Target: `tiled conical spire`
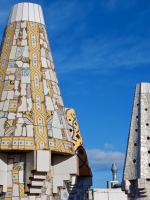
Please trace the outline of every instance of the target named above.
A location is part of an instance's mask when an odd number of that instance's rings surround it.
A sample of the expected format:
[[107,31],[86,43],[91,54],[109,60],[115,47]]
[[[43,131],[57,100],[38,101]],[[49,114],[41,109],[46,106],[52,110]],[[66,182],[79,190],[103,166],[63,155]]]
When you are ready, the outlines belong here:
[[149,180],[150,178],[150,83],[140,83],[142,84],[137,84],[134,99],[133,109],[132,114],[128,143],[124,168],[123,181],[123,188],[131,199],[139,199],[146,200],[150,198],[150,188],[149,190],[150,184]]
[[[69,111],[66,116],[63,102],[51,53],[44,20],[42,9],[40,5],[29,3],[19,3],[12,7],[1,45],[0,58],[0,199],[11,200],[19,200],[23,198],[26,200],[34,200],[77,199],[82,200],[85,192],[92,185],[92,175],[84,147],[80,143],[82,140],[77,123],[70,114],[76,115],[73,110]],[[71,125],[78,129],[78,135],[79,139],[74,142],[69,129],[66,117],[72,120]]]
[[0,125],[1,129],[0,133],[1,139],[1,149],[49,149],[53,151],[60,151],[68,153],[73,153],[72,145],[65,116],[65,112],[62,98],[59,87],[51,52],[46,30],[42,9],[40,5],[29,3],[20,3],[13,6],[11,10],[7,26],[3,38],[1,47],[0,62],[1,65],[0,70]]

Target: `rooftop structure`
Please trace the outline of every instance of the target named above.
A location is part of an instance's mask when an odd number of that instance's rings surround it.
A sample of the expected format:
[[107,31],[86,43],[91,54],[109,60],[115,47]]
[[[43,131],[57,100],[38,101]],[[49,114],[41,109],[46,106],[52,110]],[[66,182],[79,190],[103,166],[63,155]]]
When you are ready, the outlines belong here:
[[142,200],[146,200],[150,199],[150,144],[150,83],[141,83],[136,85],[136,89],[135,91],[133,107],[131,121],[129,134],[125,161],[123,177],[122,188],[125,191],[129,198],[129,200],[136,200],[134,199]]
[[119,182],[117,178],[117,175],[118,169],[116,165],[117,164],[112,164],[112,169],[111,167],[112,175],[112,181],[107,181],[107,188],[116,188],[121,187]]
[[0,56],[0,199],[13,200],[18,200],[24,198],[24,200],[50,200],[59,199],[63,200],[68,199],[83,199],[84,194],[88,188],[92,185],[92,174],[87,157],[75,112],[73,109],[65,109],[59,86],[46,29],[44,18],[41,6],[30,3],[19,3],[12,7],[2,40]]

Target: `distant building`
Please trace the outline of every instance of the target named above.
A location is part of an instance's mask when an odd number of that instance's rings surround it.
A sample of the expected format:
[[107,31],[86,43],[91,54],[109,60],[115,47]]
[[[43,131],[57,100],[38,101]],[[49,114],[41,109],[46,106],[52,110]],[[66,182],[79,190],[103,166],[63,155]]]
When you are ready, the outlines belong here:
[[121,185],[117,179],[117,172],[118,170],[115,164],[112,164],[112,169],[111,167],[112,175],[112,181],[107,181],[107,188],[95,188],[86,192],[87,194],[85,196],[85,200],[128,200],[128,198],[126,194],[121,189]]

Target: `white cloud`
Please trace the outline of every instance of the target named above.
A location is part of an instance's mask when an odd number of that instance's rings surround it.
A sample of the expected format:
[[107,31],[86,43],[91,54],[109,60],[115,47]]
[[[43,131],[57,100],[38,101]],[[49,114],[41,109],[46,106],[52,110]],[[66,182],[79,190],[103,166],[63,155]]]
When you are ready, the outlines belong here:
[[110,149],[114,148],[114,145],[113,144],[105,143],[104,146],[105,148]]
[[92,168],[92,170],[96,171],[105,170],[110,170],[113,163],[115,163],[117,166],[119,170],[119,168],[121,169],[123,168],[124,162],[125,154],[121,152],[106,151],[99,149],[90,149],[92,150],[87,150],[87,154],[88,156],[89,162]]
[[[82,42],[78,48],[78,50],[75,54],[71,52],[73,48],[76,49],[76,47],[71,46],[71,49],[69,49],[69,45],[67,45],[63,53],[59,52],[59,56],[57,58],[57,52],[55,52],[55,59],[57,62],[57,66],[61,66],[61,68],[58,68],[58,71],[63,73],[65,72],[69,72],[73,70],[90,70],[96,73],[108,73],[113,71],[117,69],[129,69],[141,66],[145,66],[150,65],[150,56],[149,58],[150,50],[150,39],[143,39],[136,37],[132,36],[128,37],[112,38],[108,38],[103,36],[99,36],[91,39],[86,39]],[[61,63],[65,63],[64,67]],[[63,56],[66,55],[66,57]]]

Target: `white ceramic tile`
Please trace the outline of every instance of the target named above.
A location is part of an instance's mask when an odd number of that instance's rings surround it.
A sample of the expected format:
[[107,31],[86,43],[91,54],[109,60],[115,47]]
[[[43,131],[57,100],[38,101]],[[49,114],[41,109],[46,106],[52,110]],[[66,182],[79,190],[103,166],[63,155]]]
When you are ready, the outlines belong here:
[[22,103],[18,108],[18,112],[25,111],[27,111],[27,108],[26,97],[23,96],[21,99]]
[[[45,50],[42,46],[41,51],[41,56],[46,58],[45,51]],[[43,41],[43,40],[42,39],[42,41]]]
[[12,74],[16,72],[16,68],[7,68],[6,70],[6,74]]
[[22,117],[22,113],[17,113],[16,117]]
[[57,110],[58,108],[58,106],[56,105],[54,105],[54,109]]
[[63,115],[61,116],[64,127],[65,128],[67,128],[66,121],[65,117]]
[[26,126],[27,128],[27,137],[33,137],[33,125],[28,125]]
[[23,22],[21,22],[21,28],[26,28],[27,26],[27,22],[25,21]]
[[4,171],[3,172],[5,171],[6,173],[7,169],[7,154],[1,153],[0,154],[0,171]]
[[28,20],[28,11],[29,11],[28,7],[28,3],[24,3],[23,6],[23,11],[22,20]]
[[46,59],[47,63],[47,65],[50,69],[51,68],[50,61]]
[[52,127],[53,134],[54,138],[61,139],[62,139],[61,129],[56,128]]
[[39,195],[41,193],[41,189],[31,188],[30,189],[30,193],[32,194],[32,193],[34,194],[38,193]]
[[11,19],[13,11],[13,7],[12,6],[9,14],[8,23],[7,21],[8,24],[11,23]]
[[8,111],[9,101],[10,100],[5,100],[3,108],[3,111]]
[[58,115],[56,111],[54,111],[53,119],[52,124],[52,126],[57,128],[61,128],[60,121]]
[[47,195],[41,195],[41,200],[46,200],[47,199]]
[[19,199],[23,200],[29,200],[29,198],[27,197],[24,197]]
[[35,200],[35,197],[37,196],[29,196],[29,200]]
[[28,51],[29,49],[28,45],[27,47],[26,45],[24,48],[25,51]]
[[14,161],[15,162],[20,162],[21,158],[21,154],[15,154]]
[[25,83],[21,83],[21,96],[26,95],[26,84]]
[[[23,29],[23,39],[26,39],[27,37],[26,29],[24,27]],[[23,56],[24,56],[24,55],[23,54]]]
[[4,130],[5,132],[4,125],[4,124],[7,119],[8,118],[0,118],[0,128],[1,132],[0,130],[0,136],[4,136]]
[[18,3],[18,7],[16,15],[16,21],[21,21],[22,17],[23,5],[23,3]]
[[22,76],[21,79],[21,83],[30,83],[30,76]]
[[60,90],[58,85],[57,84],[55,85],[57,92],[58,93],[56,94],[61,95]]
[[28,99],[27,100],[27,110],[30,111],[32,110],[32,99],[30,98]]
[[7,95],[7,99],[14,99],[14,91],[8,91]]
[[46,191],[46,193],[48,196],[51,192],[51,186],[49,181],[48,184]]
[[14,86],[15,90],[18,90],[19,82],[20,81],[15,80],[15,88]]
[[57,94],[57,90],[55,86],[53,86],[53,90],[55,94]]
[[7,187],[12,187],[12,171],[8,171],[7,174]]
[[29,196],[29,200],[35,200],[36,196]]
[[11,59],[15,59],[15,57],[17,46],[12,46],[11,51],[9,58],[11,61]]
[[12,200],[19,200],[21,198],[17,197],[12,197]]
[[14,38],[13,43],[14,47],[16,44],[16,40]]
[[37,174],[35,171],[34,175],[34,179],[43,179],[41,180],[46,179],[46,175],[43,175]]
[[44,184],[44,182],[39,180],[40,181],[32,181],[31,185],[32,183],[32,186],[43,186]]
[[23,66],[23,68],[25,68],[29,67],[29,64],[28,63],[24,63]]
[[47,68],[47,65],[46,58],[42,57],[41,56],[42,67]]
[[16,89],[15,92],[15,96],[20,96],[20,94]]
[[19,117],[17,123],[22,124],[24,124],[24,122],[23,118]]
[[53,96],[53,98],[57,99],[58,97],[58,95],[54,93]]
[[22,67],[23,66],[23,62],[21,61],[16,61],[16,65],[17,63],[18,67]]
[[59,102],[61,106],[64,106],[62,98],[59,94],[58,96]]
[[22,170],[23,171],[19,171],[19,183],[24,183],[24,171]]
[[11,171],[13,168],[13,159],[8,159],[7,171]]
[[56,82],[56,81],[53,70],[51,69],[50,68],[50,72],[51,80],[55,82]]
[[5,76],[5,80],[8,80],[9,78],[9,76]]
[[26,46],[24,47],[23,56],[25,57],[29,57],[28,46]]
[[43,79],[43,83],[44,91],[44,95],[48,95],[46,94],[51,90],[47,87],[47,83],[45,79]]
[[15,76],[14,75],[10,75],[9,78],[9,80],[15,80]]
[[6,100],[7,95],[7,91],[3,91],[2,94],[1,100]]
[[39,22],[40,23],[39,9],[37,4],[34,4],[34,12],[35,18],[35,22]]
[[50,59],[53,63],[53,60],[51,52],[49,52]]
[[46,105],[47,109],[45,110],[51,110],[49,111],[54,110],[54,108],[51,97],[45,96],[46,101]]
[[23,127],[22,136],[26,136],[26,127]]
[[29,21],[35,21],[34,18],[34,10],[33,3],[29,3]]
[[[14,38],[12,39],[17,40],[18,39],[19,31],[19,29],[16,29],[15,31]],[[16,45],[15,44],[15,46],[16,46]]]
[[55,105],[57,101],[56,102],[56,98],[52,98],[53,105]]
[[48,48],[48,46],[46,42],[44,42],[44,47],[47,48]]
[[22,17],[23,5],[23,3],[18,3],[18,7],[16,15],[16,21],[21,21]]
[[39,6],[40,19],[41,24],[45,24],[43,13],[41,6]]
[[3,185],[3,192],[7,192],[7,171],[3,172],[5,171],[0,171],[0,185]]
[[[43,43],[43,41],[40,37],[40,45],[44,44]],[[42,49],[44,49],[43,46]],[[44,55],[44,57],[45,57],[45,56]]]
[[8,118],[9,119],[15,119],[16,113],[10,113],[9,111]]
[[22,46],[26,46],[27,44],[27,40],[25,39],[26,40],[22,40],[21,45]]
[[51,80],[49,69],[48,68],[45,72],[46,79]]
[[0,102],[0,110],[3,110],[4,102]]
[[43,172],[48,172],[50,170],[49,167],[50,154],[49,151],[45,150],[37,150],[37,171],[40,172],[40,171]]
[[21,136],[22,130],[22,124],[16,124],[15,136]]
[[40,33],[40,39],[41,37],[44,41],[44,37],[43,33]]
[[14,5],[12,14],[10,22],[12,23],[13,22],[16,20],[16,16],[18,5],[16,5],[18,4]]

